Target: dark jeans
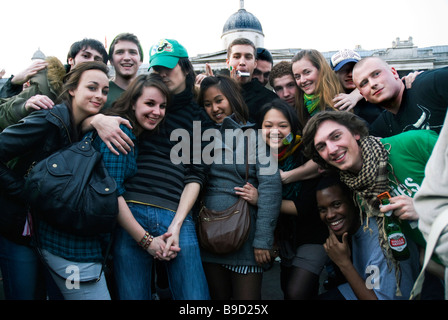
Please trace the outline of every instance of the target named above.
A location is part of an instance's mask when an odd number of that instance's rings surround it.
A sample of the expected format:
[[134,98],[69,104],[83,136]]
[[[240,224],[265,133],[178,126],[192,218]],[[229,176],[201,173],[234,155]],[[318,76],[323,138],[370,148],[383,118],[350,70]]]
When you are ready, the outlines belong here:
[[33,247],[25,245],[19,245],[9,240],[0,235],[0,267],[3,279],[4,292],[6,300],[44,300],[48,298],[51,300],[63,300],[62,296],[57,288],[48,271],[41,261],[36,251]]

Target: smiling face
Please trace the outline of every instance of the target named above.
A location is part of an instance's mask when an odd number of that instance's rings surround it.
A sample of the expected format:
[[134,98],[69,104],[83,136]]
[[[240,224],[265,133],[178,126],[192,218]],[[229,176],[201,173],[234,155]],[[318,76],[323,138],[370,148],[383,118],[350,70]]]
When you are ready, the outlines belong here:
[[319,126],[314,137],[314,145],[317,152],[324,161],[340,170],[358,173],[362,167],[362,158],[361,149],[358,143],[360,136],[359,134],[352,134],[347,127],[332,120],[324,120]]
[[94,114],[97,114],[106,102],[109,89],[109,80],[106,74],[99,70],[88,70],[84,72],[83,71],[76,89],[68,91],[72,98],[72,106],[75,123],[78,124],[87,117]]
[[144,87],[141,96],[137,100],[133,108],[135,112],[136,119],[138,123],[143,130],[154,130],[157,126],[161,122],[165,115],[166,107],[167,103],[167,99],[159,89],[151,86],[152,87]]
[[358,229],[360,224],[354,204],[350,197],[344,192],[340,186],[336,185],[332,185],[316,192],[316,196],[317,204],[321,220],[334,232],[336,236],[341,237],[346,232],[353,234]]
[[125,40],[119,40],[115,45],[113,54],[112,55],[111,63],[114,67],[117,76],[127,79],[130,79],[135,77],[141,64],[141,58],[139,53],[138,46],[134,42]]
[[292,70],[297,84],[300,89],[306,94],[314,94],[317,88],[319,77],[319,71],[312,63],[308,58],[304,57],[301,60],[295,61],[292,65]]
[[222,123],[224,120],[224,118],[232,114],[232,110],[230,104],[228,100],[220,90],[215,86],[210,86],[204,93],[204,99],[203,104],[206,112],[212,121],[216,123]]
[[263,138],[268,145],[272,148],[276,150],[280,150],[285,147],[283,141],[287,135],[291,133],[291,126],[289,122],[282,112],[276,109],[270,109],[265,115],[262,124],[262,128]]

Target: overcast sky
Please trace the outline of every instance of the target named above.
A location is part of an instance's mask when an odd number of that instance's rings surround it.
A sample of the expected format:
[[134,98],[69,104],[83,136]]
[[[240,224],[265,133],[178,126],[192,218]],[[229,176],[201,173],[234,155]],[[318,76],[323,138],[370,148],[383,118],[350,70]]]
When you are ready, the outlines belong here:
[[[131,32],[138,36],[145,52],[144,62],[148,63],[148,54],[151,44],[164,37],[176,39],[186,47],[190,56],[222,50],[221,33],[226,20],[239,9],[240,0],[107,0],[62,0],[22,0],[18,1],[1,1],[0,68],[6,69],[6,76],[19,72],[31,63],[30,57],[39,48],[48,56],[56,56],[65,64],[68,49],[72,43],[86,37],[98,39],[108,45],[119,32]],[[412,35],[415,46],[422,47],[448,44],[448,0],[373,0],[369,1],[355,0],[245,0],[245,9],[260,19],[265,37],[265,47],[269,49],[298,48],[312,48],[322,51],[327,51],[350,48],[360,45],[365,49],[389,48],[397,37],[406,40]]]

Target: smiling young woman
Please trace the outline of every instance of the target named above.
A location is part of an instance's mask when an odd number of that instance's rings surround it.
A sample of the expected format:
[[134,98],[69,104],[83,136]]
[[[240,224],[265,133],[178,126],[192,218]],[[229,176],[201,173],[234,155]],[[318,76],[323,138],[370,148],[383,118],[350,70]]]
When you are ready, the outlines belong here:
[[[249,236],[240,249],[225,255],[219,254],[202,249],[201,255],[212,299],[233,299],[237,300],[260,299],[263,269],[262,265],[270,263],[273,243],[275,222],[278,215],[281,199],[281,187],[280,178],[277,171],[273,174],[262,174],[264,165],[259,159],[259,153],[250,148],[264,142],[255,135],[254,124],[248,121],[249,111],[241,93],[238,83],[232,78],[222,75],[206,77],[202,80],[198,97],[198,102],[206,111],[222,138],[215,151],[215,157],[209,171],[207,185],[203,198],[204,204],[207,208],[219,211],[229,207],[241,198],[249,203],[251,219]],[[248,170],[247,181],[244,180],[246,166],[241,164],[238,159],[245,147],[251,156],[256,157],[255,161],[248,160]],[[229,132],[233,133],[236,138],[235,143],[232,136]],[[246,135],[251,142],[244,142]]]
[[334,109],[334,104],[333,100],[336,95],[344,91],[338,79],[323,55],[319,51],[312,49],[300,50],[292,59],[292,68],[295,79],[299,89],[296,95],[296,102],[295,104],[302,127],[304,127],[309,118],[318,112],[328,109]]
[[[94,277],[98,276],[103,258],[100,236],[84,237],[76,237],[48,224],[36,214],[31,221],[28,217],[27,196],[22,193],[26,172],[33,162],[39,161],[74,142],[79,141],[81,137],[79,125],[87,116],[98,113],[106,101],[109,83],[107,66],[102,62],[81,62],[67,74],[62,91],[62,101],[51,109],[34,111],[16,125],[8,127],[0,133],[0,167],[1,185],[0,200],[3,212],[0,227],[0,261],[5,287],[5,295],[7,299],[45,299],[47,295],[54,299],[54,292],[46,292],[42,282],[45,276],[42,272],[41,261],[30,241],[32,235],[39,245],[43,257],[52,270],[60,270],[61,276],[57,275],[51,271],[51,275],[65,287],[65,280],[70,274],[65,273],[66,268],[58,269],[61,264],[79,265],[78,263],[89,266],[87,273],[94,273]],[[71,290],[71,293],[83,295],[84,299],[110,299],[109,293],[103,277],[98,283],[81,285],[80,290]],[[15,158],[15,164],[12,168],[8,163]],[[80,272],[81,279],[85,279],[86,273]],[[89,249],[77,251],[80,247]],[[28,228],[32,222],[33,229]]]
[[[285,299],[308,299],[316,297],[319,285],[319,275],[325,264],[327,257],[321,245],[327,236],[327,230],[324,224],[319,219],[314,195],[317,178],[308,178],[289,183],[282,183],[282,200],[281,213],[277,221],[276,238],[281,260],[281,287],[285,295]],[[285,100],[277,99],[264,105],[260,110],[258,122],[262,129],[265,142],[270,146],[277,159],[280,171],[290,171],[305,165],[309,161],[303,154],[302,138],[299,134],[299,121],[295,111]]]

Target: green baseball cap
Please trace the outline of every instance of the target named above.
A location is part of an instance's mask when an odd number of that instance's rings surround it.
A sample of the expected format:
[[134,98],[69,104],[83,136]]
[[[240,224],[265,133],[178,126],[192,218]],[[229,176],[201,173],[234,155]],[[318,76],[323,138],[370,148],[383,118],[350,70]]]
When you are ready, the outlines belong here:
[[176,66],[180,58],[188,58],[188,54],[186,49],[177,41],[172,39],[161,39],[155,44],[151,47],[150,52],[150,64],[149,68],[156,66],[162,66],[167,68],[172,69]]

